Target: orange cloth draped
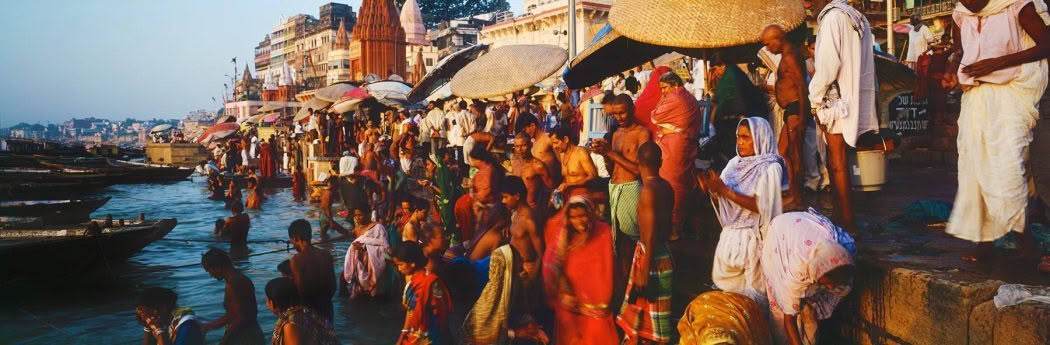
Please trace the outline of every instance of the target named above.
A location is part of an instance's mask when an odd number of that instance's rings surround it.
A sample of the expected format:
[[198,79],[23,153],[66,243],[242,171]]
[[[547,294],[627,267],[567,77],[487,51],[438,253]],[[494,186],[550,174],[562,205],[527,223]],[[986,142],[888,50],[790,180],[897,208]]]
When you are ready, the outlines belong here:
[[271,148],[269,143],[263,142],[260,146],[259,161],[258,166],[259,164],[260,176],[263,178],[268,178],[274,175],[274,170],[275,166],[273,161],[273,157],[271,157]]
[[305,199],[305,188],[306,178],[302,171],[297,171],[293,173],[292,184],[292,191],[294,200],[300,201]]
[[470,193],[466,193],[455,202],[454,211],[455,220],[461,233],[461,241],[469,240],[473,238],[475,227],[475,218],[473,210],[474,199]]
[[657,142],[662,152],[663,163],[659,172],[660,177],[668,181],[673,189],[675,201],[672,216],[675,224],[681,226],[684,215],[682,211],[687,202],[688,193],[695,187],[695,165],[694,161],[697,155],[697,141],[700,131],[700,108],[698,103],[692,95],[682,87],[677,87],[661,98],[659,104],[652,113],[652,121],[661,130],[656,132]]
[[[550,302],[554,309],[555,317],[554,344],[590,345],[619,344],[616,328],[609,306],[613,291],[613,261],[611,227],[606,223],[594,221],[587,240],[582,246],[568,249],[559,275],[556,260],[556,245],[548,246],[544,258],[543,280],[549,284],[558,284],[563,276],[572,289],[578,308],[571,309],[560,302],[560,296],[552,296]],[[569,231],[563,226],[556,231]],[[560,217],[559,223],[564,224],[564,217]]]
[[637,99],[634,103],[635,107],[635,116],[638,123],[649,129],[652,133],[659,133],[659,128],[653,125],[651,118],[651,113],[656,109],[662,94],[659,85],[659,79],[665,73],[670,72],[670,68],[663,66],[659,66],[650,73],[650,77],[648,82]]

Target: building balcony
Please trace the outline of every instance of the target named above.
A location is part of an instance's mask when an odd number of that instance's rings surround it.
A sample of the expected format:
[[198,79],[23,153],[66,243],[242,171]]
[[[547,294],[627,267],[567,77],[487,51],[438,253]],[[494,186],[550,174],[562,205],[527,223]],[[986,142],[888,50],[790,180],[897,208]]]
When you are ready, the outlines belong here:
[[897,19],[901,19],[909,17],[914,14],[918,14],[925,19],[944,16],[951,15],[952,11],[955,6],[955,1],[951,0],[915,0],[915,5],[912,9],[900,7],[897,12]]

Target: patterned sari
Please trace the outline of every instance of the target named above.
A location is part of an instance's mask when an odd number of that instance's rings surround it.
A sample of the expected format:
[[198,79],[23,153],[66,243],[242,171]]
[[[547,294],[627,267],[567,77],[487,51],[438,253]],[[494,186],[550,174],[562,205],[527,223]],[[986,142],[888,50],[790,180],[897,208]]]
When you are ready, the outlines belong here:
[[448,325],[448,316],[452,309],[451,301],[447,288],[437,275],[420,270],[408,278],[403,294],[402,304],[406,309],[405,321],[400,340],[398,345],[439,345],[452,344],[451,336]]

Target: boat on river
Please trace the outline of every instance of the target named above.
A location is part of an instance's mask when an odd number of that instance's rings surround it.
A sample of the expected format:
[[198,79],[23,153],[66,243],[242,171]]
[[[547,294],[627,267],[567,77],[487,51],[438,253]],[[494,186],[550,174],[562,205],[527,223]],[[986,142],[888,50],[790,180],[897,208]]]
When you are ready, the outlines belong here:
[[82,170],[109,175],[113,175],[114,183],[124,184],[137,183],[146,183],[169,182],[185,180],[195,171],[191,168],[125,161],[102,157],[56,157],[36,156],[40,164],[46,167],[58,169],[73,169]]
[[74,199],[86,193],[96,191],[113,184],[115,180],[121,178],[124,174],[101,174],[85,170],[73,169],[27,168],[0,168],[0,199],[9,200],[15,200]]
[[13,224],[0,225],[0,279],[29,275],[46,275],[58,272],[76,272],[89,269],[111,261],[122,261],[134,255],[148,245],[164,237],[177,225],[176,219],[163,219],[161,220],[114,220],[112,226],[104,227],[105,220],[100,220],[72,225],[40,226]]
[[0,217],[25,218],[39,218],[46,224],[75,224],[84,222],[89,220],[90,214],[109,201],[109,197],[94,199],[72,200],[30,200],[0,201]]

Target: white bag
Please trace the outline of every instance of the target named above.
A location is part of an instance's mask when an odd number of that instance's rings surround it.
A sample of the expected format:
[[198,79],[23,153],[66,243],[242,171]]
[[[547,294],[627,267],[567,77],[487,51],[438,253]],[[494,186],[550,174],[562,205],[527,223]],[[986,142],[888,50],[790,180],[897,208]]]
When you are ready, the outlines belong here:
[[839,120],[847,117],[849,113],[849,108],[847,102],[840,97],[839,89],[837,83],[830,86],[828,91],[824,98],[823,104],[816,109],[815,113],[817,122],[829,129],[834,128],[835,123]]

